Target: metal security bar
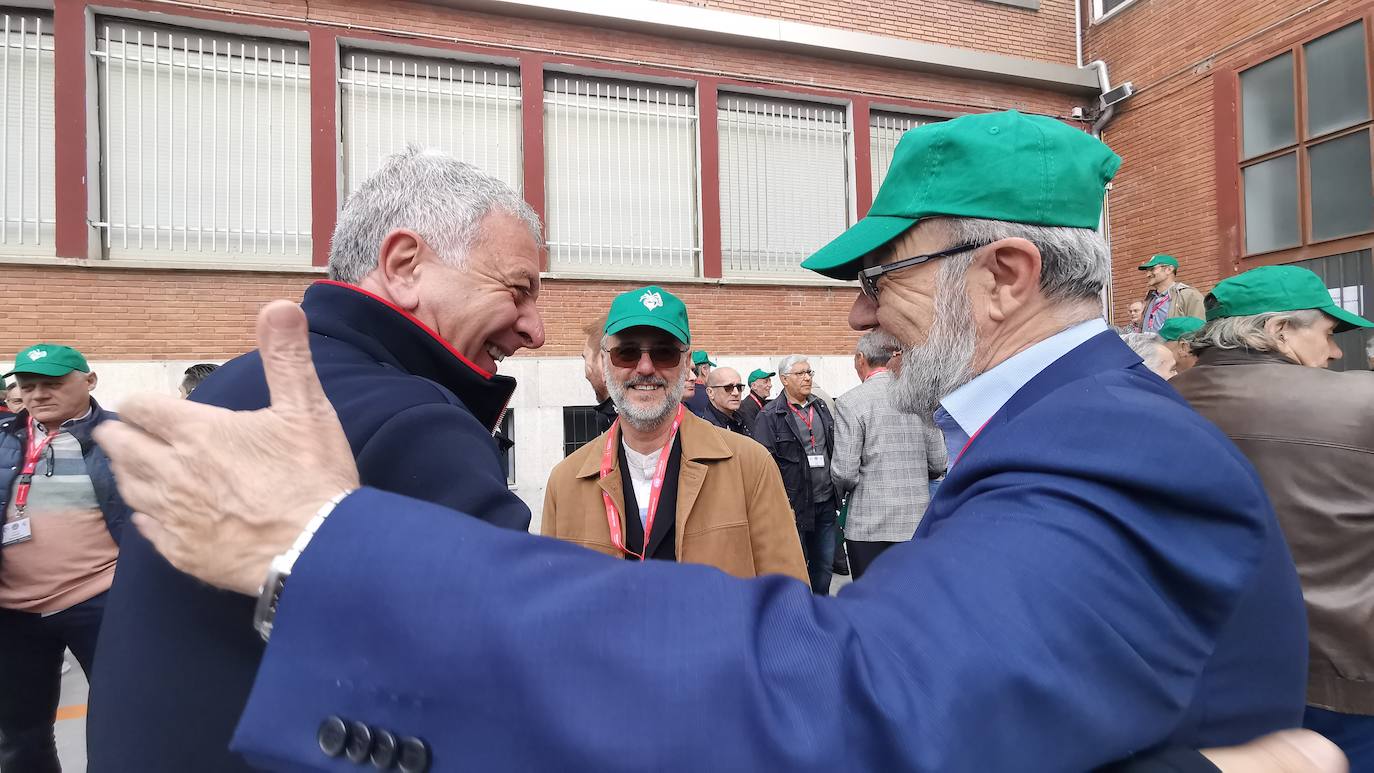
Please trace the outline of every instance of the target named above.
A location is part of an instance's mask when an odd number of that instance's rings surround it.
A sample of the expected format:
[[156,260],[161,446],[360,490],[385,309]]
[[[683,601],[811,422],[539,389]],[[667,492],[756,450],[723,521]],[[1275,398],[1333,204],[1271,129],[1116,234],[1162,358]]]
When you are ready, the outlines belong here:
[[55,220],[54,151],[53,41],[50,16],[0,10],[0,125],[0,247],[7,251],[46,254],[53,253]]
[[96,63],[99,98],[102,221],[98,222],[108,256],[138,258],[176,256],[207,260],[253,261],[296,264],[310,261],[311,245],[308,54],[305,47],[268,41],[103,20],[97,23]]
[[[1369,299],[1374,296],[1374,262],[1368,249],[1301,261],[1293,264],[1311,270],[1323,279],[1335,303],[1346,311],[1368,317],[1372,309]],[[1342,358],[1331,363],[1330,369],[1340,371],[1369,369],[1365,347],[1370,335],[1366,330],[1356,329],[1336,334],[1334,338],[1343,353]]]
[[689,276],[698,274],[700,248],[698,208],[696,109],[694,94],[687,89],[550,74],[545,81],[545,115],[546,195],[551,265],[555,271],[611,275],[654,276]]
[[362,51],[345,52],[340,83],[344,165],[347,189],[351,192],[381,166],[385,158],[410,144],[439,149],[500,179],[519,191],[522,186],[521,155],[521,94],[519,73],[513,69]]
[[870,115],[870,155],[872,178],[872,189],[875,196],[889,168],[899,141],[908,130],[933,122],[932,119],[909,115],[874,111]]
[[810,253],[844,230],[850,221],[850,136],[845,109],[834,106],[738,96],[722,97],[719,107],[723,267],[726,276],[811,276],[798,265]]

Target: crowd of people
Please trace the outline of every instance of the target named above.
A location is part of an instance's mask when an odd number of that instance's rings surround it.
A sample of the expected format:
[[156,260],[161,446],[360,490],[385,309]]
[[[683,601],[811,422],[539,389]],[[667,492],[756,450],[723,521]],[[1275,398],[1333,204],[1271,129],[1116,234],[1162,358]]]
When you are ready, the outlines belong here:
[[[70,649],[91,681],[88,744],[91,771],[312,770],[367,764],[381,770],[1090,770],[1340,770],[1344,760],[1316,736],[1268,736],[1301,725],[1336,741],[1354,770],[1374,770],[1374,552],[1374,372],[1332,372],[1336,333],[1374,324],[1338,306],[1315,273],[1286,265],[1229,276],[1205,294],[1177,280],[1179,260],[1163,253],[1145,261],[1149,291],[1116,331],[1100,315],[1111,263],[1097,228],[1104,190],[1121,160],[1094,137],[1053,121],[1008,111],[931,124],[905,134],[868,216],[807,259],[806,268],[861,285],[848,321],[861,334],[852,357],[860,385],[830,401],[817,387],[811,357],[792,353],[748,374],[716,364],[693,336],[688,305],[656,284],[621,292],[584,329],[583,359],[602,433],[551,470],[537,539],[527,535],[533,515],[505,484],[496,429],[517,384],[497,372],[504,357],[541,346],[539,220],[515,191],[471,166],[418,148],[393,156],[346,201],[331,242],[330,279],[310,286],[300,306],[272,304],[259,316],[260,349],[223,364],[187,368],[180,401],[132,397],[117,418],[92,398],[97,376],[75,348],[40,342],[17,353],[0,425],[0,685],[0,771],[58,771],[53,729],[63,649]],[[856,581],[832,597],[836,568]]]

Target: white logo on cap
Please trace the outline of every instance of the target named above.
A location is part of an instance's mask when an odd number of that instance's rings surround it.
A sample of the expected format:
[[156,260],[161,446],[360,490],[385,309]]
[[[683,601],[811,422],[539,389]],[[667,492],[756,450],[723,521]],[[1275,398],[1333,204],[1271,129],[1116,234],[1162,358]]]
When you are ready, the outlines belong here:
[[30,352],[29,352],[28,356],[31,361],[36,361],[45,357],[49,354],[46,350],[35,350]]
[[647,291],[640,299],[647,310],[651,311],[664,305],[663,299],[658,292]]

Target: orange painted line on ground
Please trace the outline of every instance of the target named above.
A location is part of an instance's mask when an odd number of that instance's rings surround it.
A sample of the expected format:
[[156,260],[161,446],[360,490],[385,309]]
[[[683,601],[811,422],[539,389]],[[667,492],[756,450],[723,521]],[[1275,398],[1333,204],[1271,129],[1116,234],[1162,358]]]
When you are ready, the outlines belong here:
[[72,705],[59,707],[56,714],[56,721],[82,718],[87,715],[87,704],[81,704],[79,705]]

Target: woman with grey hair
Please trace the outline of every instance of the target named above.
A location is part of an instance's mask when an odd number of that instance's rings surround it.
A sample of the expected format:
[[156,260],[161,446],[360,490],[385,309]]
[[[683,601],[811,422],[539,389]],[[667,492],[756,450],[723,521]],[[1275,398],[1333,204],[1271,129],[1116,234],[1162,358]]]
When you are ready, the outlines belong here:
[[1156,333],[1130,333],[1122,335],[1123,341],[1143,360],[1145,365],[1154,373],[1167,381],[1178,374],[1176,357],[1163,338]]
[[1330,738],[1349,756],[1350,770],[1374,770],[1374,629],[1368,624],[1374,614],[1369,568],[1374,565],[1374,475],[1370,475],[1370,459],[1374,459],[1374,375],[1366,371],[1341,373],[1328,370],[1328,363],[1342,356],[1332,336],[1344,330],[1374,327],[1373,323],[1336,305],[1323,281],[1312,272],[1292,265],[1258,268],[1220,282],[1207,298],[1208,322],[1191,340],[1200,350],[1197,365],[1170,382],[1197,411],[1218,426],[1250,460],[1265,486],[1296,564],[1307,605],[1309,628],[1309,675],[1304,726]]

